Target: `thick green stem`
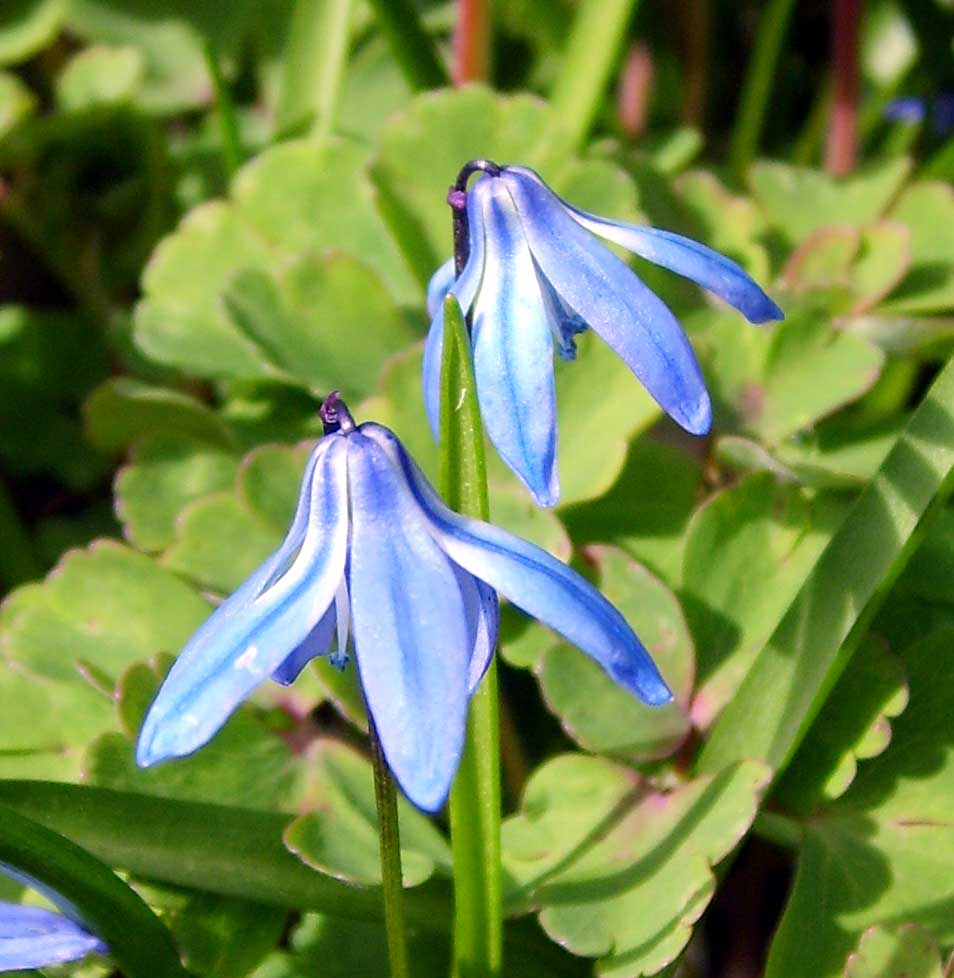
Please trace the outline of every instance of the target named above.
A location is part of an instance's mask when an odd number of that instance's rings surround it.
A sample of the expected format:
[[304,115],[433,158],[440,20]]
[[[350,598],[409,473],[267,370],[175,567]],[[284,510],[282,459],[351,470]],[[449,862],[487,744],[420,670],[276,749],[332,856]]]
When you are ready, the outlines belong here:
[[757,151],[783,41],[794,5],[794,0],[771,0],[762,15],[753,55],[745,80],[741,100],[732,135],[729,154],[729,165],[736,178],[741,180]]
[[370,0],[370,5],[374,12],[379,29],[387,40],[395,59],[412,90],[421,91],[446,85],[448,81],[447,72],[439,58],[432,40],[423,28],[416,9],[411,0]]
[[277,128],[280,135],[297,134],[306,131],[320,138],[331,134],[335,123],[337,103],[348,50],[352,0],[297,0],[293,11],[289,38],[284,55],[281,95],[278,109]]
[[394,781],[386,762],[373,721],[369,721],[376,803],[379,829],[383,902],[391,978],[408,978],[409,974],[407,943],[403,904],[403,890],[397,798]]
[[[471,701],[465,749],[451,793],[450,815],[455,891],[454,978],[496,978],[502,974],[502,886],[500,862],[500,829],[501,805],[499,721],[496,664],[494,660]],[[447,503],[460,513],[486,519],[489,510],[482,428],[467,330],[456,299],[449,295],[444,305],[444,344],[441,380],[441,452],[440,489]]]
[[613,70],[618,65],[626,35],[626,27],[636,5],[636,0],[584,0],[578,11],[564,52],[562,65],[551,94],[554,118],[569,152],[581,149],[589,132]]

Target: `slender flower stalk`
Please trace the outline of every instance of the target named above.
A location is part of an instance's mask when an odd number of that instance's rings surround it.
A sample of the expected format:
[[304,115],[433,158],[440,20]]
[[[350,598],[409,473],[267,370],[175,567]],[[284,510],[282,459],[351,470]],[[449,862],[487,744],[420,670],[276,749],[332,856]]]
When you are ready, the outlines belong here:
[[637,140],[644,134],[647,124],[649,99],[652,89],[654,70],[652,51],[643,42],[637,42],[632,45],[624,63],[617,92],[617,102],[620,124],[631,140]]
[[469,82],[486,80],[490,73],[491,31],[491,13],[489,0],[457,0],[457,14],[453,36],[453,55],[452,78],[454,84],[458,86]]
[[825,157],[826,170],[835,175],[845,175],[854,168],[857,154],[859,81],[858,52],[860,22],[862,5],[860,0],[835,0],[833,10],[832,41],[833,101]]

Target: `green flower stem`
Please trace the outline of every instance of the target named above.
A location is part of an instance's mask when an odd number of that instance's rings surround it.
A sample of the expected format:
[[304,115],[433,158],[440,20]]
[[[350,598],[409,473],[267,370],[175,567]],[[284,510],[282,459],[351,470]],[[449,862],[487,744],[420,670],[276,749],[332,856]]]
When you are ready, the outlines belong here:
[[762,14],[753,56],[745,78],[739,110],[734,124],[729,153],[729,166],[736,178],[742,180],[757,151],[783,41],[794,5],[794,0],[771,0]]
[[373,721],[369,719],[369,727],[374,777],[375,795],[379,829],[384,915],[387,938],[391,978],[408,978],[409,974],[407,943],[403,904],[403,886],[401,860],[399,824],[396,789],[393,778],[387,765]]
[[288,40],[284,54],[283,71],[277,119],[279,137],[306,131],[319,138],[329,135],[334,128],[339,93],[349,45],[353,0],[297,0],[294,6]]
[[589,132],[613,70],[618,64],[626,34],[626,28],[638,0],[584,0],[577,12],[564,53],[562,65],[551,93],[551,103],[567,152],[573,152],[581,148]]
[[[501,805],[499,716],[496,664],[493,660],[470,705],[466,745],[450,798],[450,817],[455,891],[454,978],[496,978],[502,974],[502,884],[500,862],[500,829]],[[482,426],[466,325],[455,297],[449,295],[444,306],[444,346],[441,377],[441,445],[440,490],[447,504],[459,512],[487,520],[489,509]]]
[[395,59],[413,91],[422,91],[447,85],[449,80],[446,69],[438,57],[434,43],[423,27],[414,4],[409,0],[369,0],[380,30],[388,42]]
[[203,52],[212,82],[215,96],[215,106],[222,142],[222,156],[227,176],[230,180],[241,166],[244,158],[241,142],[237,117],[231,95],[222,73],[219,61],[208,39],[203,39]]

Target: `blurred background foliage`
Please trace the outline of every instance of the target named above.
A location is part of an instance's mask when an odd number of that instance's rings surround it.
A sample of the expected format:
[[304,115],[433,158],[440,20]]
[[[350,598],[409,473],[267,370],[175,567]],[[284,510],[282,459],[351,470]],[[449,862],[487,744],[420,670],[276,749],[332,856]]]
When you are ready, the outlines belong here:
[[[0,543],[0,799],[62,831],[125,873],[168,923],[191,971],[208,978],[383,975],[373,801],[356,676],[318,663],[291,689],[265,688],[200,755],[144,773],[131,760],[137,726],[165,668],[197,624],[282,538],[324,394],[338,386],[363,418],[390,424],[433,477],[438,457],[423,415],[419,380],[426,280],[452,248],[445,192],[463,161],[479,156],[532,165],[565,197],[588,210],[685,232],[739,260],[786,310],[784,323],[754,329],[676,277],[640,263],[638,270],[678,313],[698,351],[717,410],[713,436],[693,441],[676,430],[607,348],[584,335],[576,363],[557,365],[563,498],[555,511],[540,511],[491,452],[492,517],[589,573],[646,639],[677,697],[658,713],[630,699],[582,654],[506,608],[503,641],[507,974],[534,975],[942,978],[942,952],[954,946],[954,671],[954,515],[945,505],[954,447],[936,376],[954,347],[954,5],[944,0],[531,1],[491,4],[491,30],[475,38],[459,26],[482,3],[422,4],[417,11],[434,66],[381,25],[383,8],[355,0],[6,0],[0,7]],[[401,814],[416,974],[445,973],[450,865],[444,830],[408,807]],[[111,968],[91,963],[58,973],[97,978]],[[916,478],[900,452],[925,449]],[[891,487],[911,484],[899,508]]]

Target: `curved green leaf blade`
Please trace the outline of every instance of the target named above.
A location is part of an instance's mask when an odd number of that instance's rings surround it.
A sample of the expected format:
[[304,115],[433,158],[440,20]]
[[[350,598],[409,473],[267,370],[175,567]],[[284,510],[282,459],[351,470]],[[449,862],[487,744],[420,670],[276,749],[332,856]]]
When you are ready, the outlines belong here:
[[187,973],[182,966],[169,934],[146,904],[103,864],[70,840],[14,811],[4,808],[0,812],[0,862],[17,869],[56,892],[76,908],[85,924],[107,944],[114,959],[128,978],[186,978]]

